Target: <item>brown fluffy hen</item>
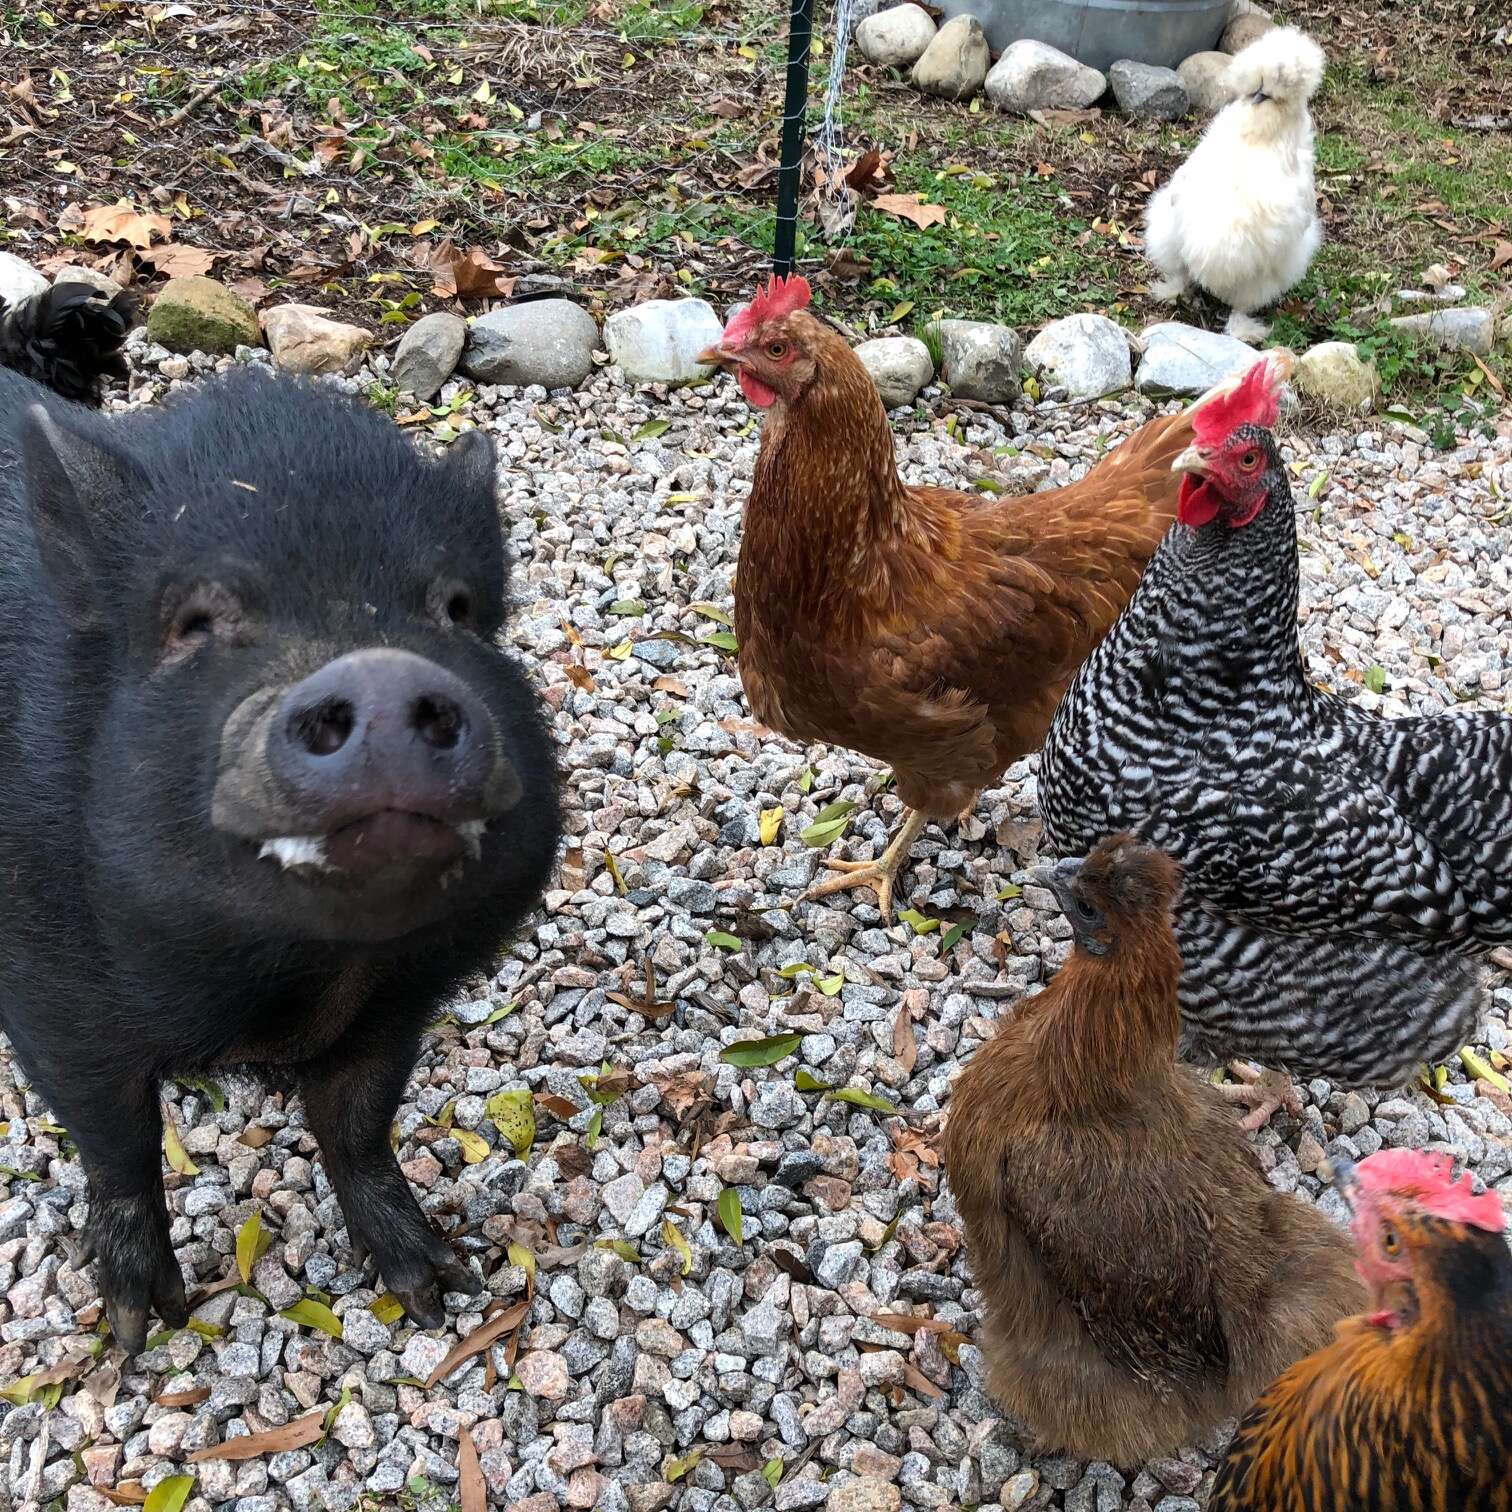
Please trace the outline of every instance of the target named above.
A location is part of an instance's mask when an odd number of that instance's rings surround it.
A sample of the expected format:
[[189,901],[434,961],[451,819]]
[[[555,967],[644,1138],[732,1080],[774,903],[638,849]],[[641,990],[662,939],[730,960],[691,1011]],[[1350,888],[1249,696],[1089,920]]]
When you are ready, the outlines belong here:
[[1452,1159],[1444,1155],[1398,1148],[1337,1169],[1333,1178],[1352,1208],[1360,1271],[1371,1289],[1371,1313],[1342,1322],[1330,1344],[1294,1365],[1256,1403],[1233,1440],[1209,1502],[1209,1512],[1512,1512],[1512,1263],[1500,1201],[1493,1191],[1473,1196],[1468,1175],[1454,1180]]
[[793,741],[838,744],[890,765],[909,816],[881,859],[873,863],[828,863],[847,873],[811,893],[872,885],[887,917],[895,875],[925,822],[956,817],[1014,761],[1039,747],[1068,680],[1115,622],[1175,514],[1180,482],[1171,462],[1192,443],[1191,411],[1148,422],[1074,484],[1016,499],[903,484],[897,473],[893,439],[876,385],[842,336],[808,312],[809,285],[793,277],[771,281],[701,358],[733,369],[748,401],[767,411],[751,495],[745,508],[735,594],[739,668],[755,717]]
[[1325,1341],[1335,1323],[1364,1302],[1347,1235],[1315,1209],[1270,1187],[1217,1091],[1174,1060],[1180,1025],[1176,992],[1181,965],[1169,917],[1179,872],[1166,856],[1116,835],[1079,862],[1063,861],[1047,874],[1074,930],[1074,953],[1041,994],[1024,1000],[972,1059],[954,1087],[944,1145],[946,1168],[966,1230],[971,1267],[985,1304],[983,1342],[990,1390],[1006,1411],[1026,1425],[1042,1448],[1129,1466],[1195,1441],[1243,1410],[1278,1372]]

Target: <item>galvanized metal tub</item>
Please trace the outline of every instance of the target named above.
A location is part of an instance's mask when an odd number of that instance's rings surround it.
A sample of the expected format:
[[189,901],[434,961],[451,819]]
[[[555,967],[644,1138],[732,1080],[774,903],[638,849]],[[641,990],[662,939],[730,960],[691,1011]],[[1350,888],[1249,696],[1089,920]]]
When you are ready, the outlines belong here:
[[1232,0],[936,0],[947,17],[963,14],[975,16],[982,24],[992,51],[996,54],[1016,40],[1031,38],[1048,44],[1103,72],[1118,59],[1130,59],[1173,68],[1189,55],[1215,47],[1231,14]]

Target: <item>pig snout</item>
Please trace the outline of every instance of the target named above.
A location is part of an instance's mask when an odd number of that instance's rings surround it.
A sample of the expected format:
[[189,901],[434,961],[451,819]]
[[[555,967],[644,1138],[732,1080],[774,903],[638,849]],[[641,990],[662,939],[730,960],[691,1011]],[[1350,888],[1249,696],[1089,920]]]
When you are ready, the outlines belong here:
[[494,719],[482,699],[458,676],[422,656],[400,650],[370,649],[343,655],[277,695],[256,694],[229,720],[214,814],[217,826],[261,843],[261,853],[285,865],[332,869],[354,876],[448,865],[466,853],[476,854],[487,821],[508,811],[520,798],[522,784],[504,752]]

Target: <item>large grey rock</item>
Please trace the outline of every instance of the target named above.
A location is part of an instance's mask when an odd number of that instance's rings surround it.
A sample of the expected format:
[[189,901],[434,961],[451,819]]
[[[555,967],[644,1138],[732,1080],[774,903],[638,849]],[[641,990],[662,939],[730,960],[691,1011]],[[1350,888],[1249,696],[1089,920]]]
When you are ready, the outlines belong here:
[[855,33],[857,45],[866,60],[881,66],[900,68],[911,66],[921,58],[936,34],[935,22],[918,4],[905,3],[876,13],[860,22]]
[[299,304],[285,304],[263,311],[262,324],[275,365],[286,371],[315,375],[349,374],[355,370],[373,339],[371,332],[362,327],[330,319],[321,308]]
[[1392,326],[1437,346],[1469,352],[1479,356],[1490,355],[1495,335],[1495,317],[1491,308],[1463,307],[1397,317],[1391,321]]
[[445,312],[436,312],[421,318],[405,332],[391,367],[390,376],[397,386],[423,400],[432,398],[456,369],[467,339],[467,325],[461,317]]
[[1141,338],[1145,348],[1134,380],[1140,392],[1159,394],[1198,395],[1226,377],[1246,371],[1262,355],[1254,348],[1224,333],[1209,331],[1178,322],[1162,322],[1145,329]]
[[1181,62],[1177,69],[1177,74],[1188,95],[1192,105],[1199,112],[1212,114],[1223,108],[1234,97],[1229,77],[1231,62],[1230,55],[1219,51],[1207,51],[1193,54]]
[[171,279],[159,293],[148,316],[147,333],[150,340],[174,353],[186,354],[200,352],[212,355],[232,355],[238,346],[260,347],[262,338],[257,314],[243,298],[206,276],[191,276]]
[[50,286],[46,277],[20,258],[11,253],[0,251],[0,297],[9,305],[13,305],[44,291]]
[[723,328],[715,311],[705,300],[691,298],[675,300],[651,300],[615,313],[606,321],[604,335],[610,356],[631,383],[688,381],[707,376],[710,369],[694,360],[700,352],[719,341]]
[[1001,110],[1023,113],[1039,109],[1079,109],[1089,107],[1107,90],[1107,79],[1101,72],[1044,43],[1030,39],[1020,39],[1005,49],[987,76],[984,89],[990,101]]
[[855,354],[869,372],[887,409],[891,410],[910,404],[934,375],[933,363],[925,344],[913,337],[896,336],[876,338],[862,343],[855,348]]
[[1274,24],[1266,13],[1257,8],[1234,16],[1226,28],[1219,43],[1220,51],[1231,55],[1236,54],[1273,28]]
[[1293,382],[1299,394],[1341,413],[1359,414],[1370,413],[1380,390],[1379,376],[1373,364],[1362,357],[1352,342],[1330,341],[1313,346],[1299,358],[1293,373]]
[[940,322],[941,376],[955,395],[988,403],[1009,403],[1021,393],[1020,373],[1023,351],[1022,340],[1012,328],[987,322],[948,320]]
[[1028,345],[1023,355],[1026,365],[1045,374],[1051,383],[1065,389],[1072,400],[1092,399],[1128,388],[1131,381],[1131,364],[1128,340],[1122,328],[1105,316],[1089,313],[1080,313],[1055,321],[1043,329]]
[[591,372],[593,354],[600,342],[597,324],[586,310],[567,299],[545,299],[507,307],[478,318],[470,327],[460,364],[462,372],[478,381],[519,386],[538,384],[548,389],[575,388]]
[[981,90],[991,65],[990,50],[980,22],[973,16],[964,15],[952,18],[942,26],[914,67],[911,80],[921,92],[950,100],[968,99]]
[[1174,120],[1186,114],[1191,104],[1185,87],[1177,71],[1124,58],[1114,63],[1109,71],[1109,79],[1119,107],[1131,116],[1146,119]]

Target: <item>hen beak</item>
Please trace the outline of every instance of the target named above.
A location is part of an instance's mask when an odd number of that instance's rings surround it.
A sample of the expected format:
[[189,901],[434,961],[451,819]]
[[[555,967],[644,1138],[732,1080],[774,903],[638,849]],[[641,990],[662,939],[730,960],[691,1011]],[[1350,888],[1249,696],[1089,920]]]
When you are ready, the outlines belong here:
[[721,342],[707,348],[699,354],[695,360],[701,365],[724,368],[732,368],[738,366],[742,360],[737,352]]
[[1202,477],[1207,476],[1208,460],[1196,445],[1187,448],[1174,459],[1171,465],[1173,472],[1192,474]]

